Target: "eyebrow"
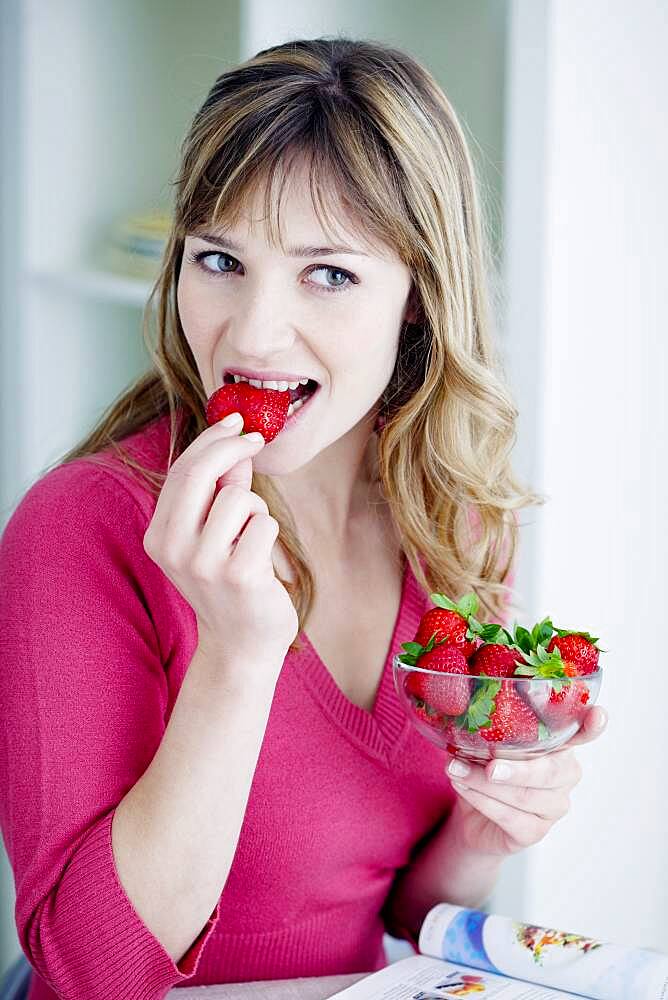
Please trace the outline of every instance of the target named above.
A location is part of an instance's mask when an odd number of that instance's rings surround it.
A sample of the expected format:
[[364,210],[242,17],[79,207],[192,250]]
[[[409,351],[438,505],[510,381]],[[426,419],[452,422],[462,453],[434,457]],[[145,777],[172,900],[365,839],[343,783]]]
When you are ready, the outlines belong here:
[[[295,257],[313,257],[343,253],[367,257],[370,256],[361,251],[342,245],[331,247],[318,247],[306,245],[296,245],[288,248],[288,256]],[[220,235],[204,233],[192,233],[193,236],[237,253],[245,253],[244,248],[228,237]]]

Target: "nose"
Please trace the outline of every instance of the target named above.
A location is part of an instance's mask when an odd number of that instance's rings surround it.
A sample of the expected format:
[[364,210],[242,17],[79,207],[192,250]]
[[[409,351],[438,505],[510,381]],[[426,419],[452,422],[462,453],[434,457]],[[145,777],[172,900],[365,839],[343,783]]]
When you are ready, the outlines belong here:
[[295,333],[290,317],[290,306],[278,293],[265,285],[264,289],[257,286],[250,294],[239,296],[238,306],[228,324],[227,341],[233,355],[252,367],[253,363],[266,367],[273,358],[283,358],[288,356],[295,337]]

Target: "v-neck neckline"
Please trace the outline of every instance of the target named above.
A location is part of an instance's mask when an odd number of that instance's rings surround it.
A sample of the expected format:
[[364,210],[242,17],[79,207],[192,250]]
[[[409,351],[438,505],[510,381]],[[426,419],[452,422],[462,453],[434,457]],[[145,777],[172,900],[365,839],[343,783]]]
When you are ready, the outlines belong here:
[[404,560],[400,603],[371,711],[365,709],[350,700],[341,689],[304,631],[300,632],[299,638],[303,645],[302,651],[296,655],[299,666],[297,673],[310,692],[333,720],[351,736],[374,754],[386,760],[395,750],[410,725],[410,721],[400,703],[394,687],[392,660],[401,650],[401,643],[411,640],[415,634],[421,617],[425,610],[425,598],[418,585],[407,559]]

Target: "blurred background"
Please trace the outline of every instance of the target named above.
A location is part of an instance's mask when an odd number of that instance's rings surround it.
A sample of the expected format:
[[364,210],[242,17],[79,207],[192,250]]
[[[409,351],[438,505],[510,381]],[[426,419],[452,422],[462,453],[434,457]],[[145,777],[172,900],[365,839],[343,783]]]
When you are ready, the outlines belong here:
[[[666,452],[668,153],[666,126],[668,4],[659,0],[421,0],[342,0],[332,5],[307,0],[113,0],[3,0],[0,4],[0,219],[0,532],[23,494],[47,467],[83,436],[116,396],[148,365],[140,332],[141,312],[162,246],[180,145],[191,119],[218,74],[263,48],[294,38],[338,34],[390,42],[409,52],[435,74],[465,126],[480,177],[481,193],[499,265],[501,300],[497,324],[509,380],[520,412],[514,464],[518,475],[548,497],[546,506],[523,513],[516,600],[520,620],[532,623],[549,614],[558,626],[582,629],[602,638],[604,678],[600,701],[611,717],[601,739],[576,751],[585,773],[572,795],[572,808],[541,843],[509,860],[487,909],[535,923],[668,952],[668,809],[663,798],[668,749],[663,709],[666,687],[660,622],[667,601]],[[13,873],[0,846],[0,973],[17,957]],[[388,941],[391,958],[408,952]]]

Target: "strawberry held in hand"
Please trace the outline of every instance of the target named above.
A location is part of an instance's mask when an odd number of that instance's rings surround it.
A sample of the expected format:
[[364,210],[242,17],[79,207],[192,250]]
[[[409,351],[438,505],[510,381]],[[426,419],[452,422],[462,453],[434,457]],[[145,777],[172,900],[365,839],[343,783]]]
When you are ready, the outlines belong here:
[[290,405],[290,391],[258,388],[246,382],[221,385],[211,396],[206,405],[206,418],[209,425],[214,424],[233,412],[240,412],[244,421],[242,434],[256,431],[261,433],[266,443],[271,441],[282,431],[288,416],[288,409]]

